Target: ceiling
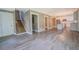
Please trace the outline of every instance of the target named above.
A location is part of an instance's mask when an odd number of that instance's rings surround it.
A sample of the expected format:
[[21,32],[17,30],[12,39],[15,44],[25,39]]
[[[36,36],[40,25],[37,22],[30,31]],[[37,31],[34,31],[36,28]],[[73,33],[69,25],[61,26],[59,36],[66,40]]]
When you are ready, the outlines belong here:
[[[60,16],[72,14],[73,12],[77,10],[77,8],[17,8],[17,9],[22,11],[25,12],[30,9],[34,11],[40,12],[51,16]],[[0,8],[3,9],[11,11],[15,10],[15,8]]]
[[72,14],[73,12],[77,10],[77,8],[31,8],[32,10],[43,13],[53,16],[60,16]]

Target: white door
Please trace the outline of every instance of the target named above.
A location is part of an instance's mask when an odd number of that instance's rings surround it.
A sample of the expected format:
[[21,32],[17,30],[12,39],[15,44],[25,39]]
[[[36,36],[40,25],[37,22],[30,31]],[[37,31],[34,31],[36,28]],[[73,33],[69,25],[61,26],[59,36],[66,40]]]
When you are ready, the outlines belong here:
[[4,12],[0,12],[2,23],[2,36],[10,35],[14,33],[14,29],[13,22],[13,14],[12,13]]

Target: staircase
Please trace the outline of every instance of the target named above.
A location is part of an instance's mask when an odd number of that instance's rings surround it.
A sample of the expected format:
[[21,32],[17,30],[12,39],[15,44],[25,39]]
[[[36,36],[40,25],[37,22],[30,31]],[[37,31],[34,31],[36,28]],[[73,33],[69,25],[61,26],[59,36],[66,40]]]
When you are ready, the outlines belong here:
[[22,16],[24,15],[21,15],[21,11],[17,10],[15,10],[15,14],[16,22],[16,33],[21,33],[26,32],[25,27],[25,23],[22,17],[22,20],[21,17]]
[[26,32],[24,26],[21,21],[22,20],[17,20],[16,23],[17,33],[21,33]]

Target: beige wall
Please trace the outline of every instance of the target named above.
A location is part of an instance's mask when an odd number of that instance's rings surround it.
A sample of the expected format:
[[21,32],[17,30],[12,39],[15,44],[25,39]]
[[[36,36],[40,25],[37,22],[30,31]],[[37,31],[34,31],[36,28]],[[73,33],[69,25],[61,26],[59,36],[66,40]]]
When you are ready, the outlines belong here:
[[49,22],[49,29],[55,28],[56,26],[56,19],[53,17],[48,18],[50,19]]

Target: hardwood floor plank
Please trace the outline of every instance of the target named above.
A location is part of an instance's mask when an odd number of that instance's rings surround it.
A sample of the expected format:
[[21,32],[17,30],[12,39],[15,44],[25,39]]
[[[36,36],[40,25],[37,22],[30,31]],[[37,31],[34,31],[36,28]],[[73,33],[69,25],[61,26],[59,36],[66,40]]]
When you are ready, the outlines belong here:
[[74,32],[67,30],[61,31],[55,30],[51,30],[49,31],[42,32],[38,33],[34,33],[33,35],[24,34],[18,35],[14,35],[0,38],[0,50],[78,50],[79,48],[79,32]]

